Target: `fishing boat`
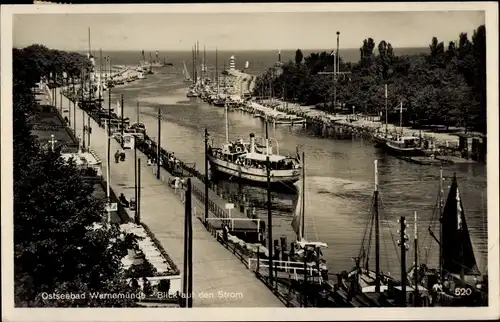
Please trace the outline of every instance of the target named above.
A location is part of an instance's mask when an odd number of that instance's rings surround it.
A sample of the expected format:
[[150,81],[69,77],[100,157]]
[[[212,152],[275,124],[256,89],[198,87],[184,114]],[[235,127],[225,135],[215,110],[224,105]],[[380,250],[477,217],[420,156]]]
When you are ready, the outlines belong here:
[[146,77],[143,72],[139,72],[137,76],[137,79],[146,79]]
[[[443,188],[443,177],[441,168],[440,174],[439,213],[439,237],[435,236],[431,224],[428,231],[439,247],[439,268],[428,268],[424,265],[420,266],[422,279],[416,281],[426,285],[430,289],[437,283],[449,284],[437,295],[435,306],[488,306],[487,276],[482,277],[477,264],[470,236],[456,175],[454,173],[444,208],[442,204]],[[415,266],[410,274],[414,274]]]
[[385,146],[388,151],[396,155],[411,156],[421,155],[422,151],[419,144],[419,138],[412,136],[396,136],[391,138],[387,138]]
[[400,108],[400,125],[401,133],[393,137],[387,137],[385,140],[385,147],[387,151],[393,154],[406,156],[410,156],[421,155],[423,152],[420,146],[420,138],[415,136],[403,136],[402,125],[402,112],[403,104],[401,101]]
[[297,194],[298,196],[291,224],[297,238],[293,243],[293,247],[289,255],[290,259],[303,263],[305,260],[313,270],[317,269],[319,279],[320,283],[323,279],[328,279],[328,271],[326,263],[322,255],[321,249],[329,247],[326,243],[319,241],[308,241],[305,237],[305,194],[306,190],[305,161],[305,154],[302,152],[302,157],[298,159],[301,164],[302,174],[302,178],[294,184],[297,190]]
[[[371,215],[365,232],[370,231],[369,239],[364,237],[358,257],[354,257],[355,267],[347,272],[345,271],[338,275],[338,284],[341,290],[345,290],[348,303],[354,298],[357,298],[357,302],[368,303],[378,303],[378,306],[394,306],[394,303],[384,298],[382,294],[390,288],[397,289],[398,282],[393,279],[389,274],[384,274],[380,268],[380,235],[379,212],[378,168],[378,161],[374,160],[375,170],[375,184],[373,198]],[[375,270],[369,268],[369,263],[372,238],[372,231],[374,232],[375,246]]]
[[373,136],[373,141],[375,145],[375,147],[380,148],[384,148],[388,140],[392,140],[393,138],[393,136],[391,134],[385,133],[378,131]]
[[219,147],[209,146],[207,157],[212,170],[251,182],[258,183],[266,183],[269,175],[269,179],[272,184],[285,184],[293,183],[299,180],[301,164],[298,156],[294,158],[272,153],[272,149],[269,145],[269,140],[266,134],[266,149],[264,154],[256,152],[255,136],[252,132],[250,135],[250,142],[247,144],[241,139],[231,142],[229,141],[227,115],[227,106],[225,109],[226,142]]

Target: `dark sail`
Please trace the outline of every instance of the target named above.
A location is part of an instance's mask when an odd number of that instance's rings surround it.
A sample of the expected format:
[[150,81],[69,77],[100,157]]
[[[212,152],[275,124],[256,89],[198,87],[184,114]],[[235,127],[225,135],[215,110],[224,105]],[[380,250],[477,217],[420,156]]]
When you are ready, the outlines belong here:
[[445,273],[457,274],[461,274],[463,268],[464,275],[480,275],[477,265],[469,233],[467,225],[464,211],[456,178],[456,176],[454,176],[443,212],[442,217],[442,242],[443,269]]

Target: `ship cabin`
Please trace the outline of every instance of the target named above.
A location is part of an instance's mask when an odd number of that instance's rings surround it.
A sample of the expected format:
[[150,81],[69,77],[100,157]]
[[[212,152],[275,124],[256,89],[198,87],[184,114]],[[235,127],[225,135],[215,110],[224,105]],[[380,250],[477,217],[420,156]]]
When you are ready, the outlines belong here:
[[243,155],[248,153],[249,145],[240,139],[238,141],[225,144],[220,148],[212,149],[212,155],[218,158],[229,162],[236,163],[239,157]]
[[271,154],[268,155],[254,152],[255,153],[247,153],[238,157],[237,163],[248,167],[262,169],[266,169],[267,160],[267,156],[269,159],[271,170],[292,170],[300,168],[300,164],[296,159],[279,155]]
[[391,139],[389,143],[393,146],[402,149],[415,148],[419,146],[417,140],[418,142],[418,138],[411,136],[401,136],[399,137],[394,138],[396,139]]

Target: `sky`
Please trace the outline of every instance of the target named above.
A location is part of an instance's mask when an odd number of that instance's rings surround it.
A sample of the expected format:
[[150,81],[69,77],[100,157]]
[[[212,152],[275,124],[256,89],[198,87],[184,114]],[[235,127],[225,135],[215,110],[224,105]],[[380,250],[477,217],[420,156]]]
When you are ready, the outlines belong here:
[[458,39],[459,32],[466,32],[471,36],[474,29],[485,22],[484,11],[441,11],[413,12],[406,12],[280,12],[232,13],[162,13],[70,14],[18,14],[13,17],[13,47],[23,47],[38,43],[54,49],[79,51],[88,49],[88,28],[91,27],[91,45],[93,50],[99,48],[106,50],[140,50],[189,51],[196,40],[208,50],[214,49],[225,50],[316,49],[331,48],[336,47],[336,32],[340,31],[340,48],[359,48],[363,40],[372,36],[376,43],[382,40],[390,42],[395,48],[428,46],[433,36],[446,43]]

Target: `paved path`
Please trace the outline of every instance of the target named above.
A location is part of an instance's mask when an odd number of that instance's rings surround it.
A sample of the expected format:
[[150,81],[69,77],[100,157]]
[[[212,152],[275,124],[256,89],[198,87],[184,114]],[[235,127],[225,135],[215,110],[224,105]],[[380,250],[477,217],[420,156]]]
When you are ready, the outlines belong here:
[[[231,253],[219,244],[197,219],[193,218],[193,306],[198,307],[283,307],[282,302],[263,284]],[[146,164],[147,157],[137,150],[138,157],[142,160],[141,209],[141,220],[148,225],[171,258],[179,268],[183,268],[184,205],[168,186],[155,178],[151,167]],[[124,193],[128,200],[134,195],[134,174],[133,151],[127,150],[126,155],[126,160],[117,164],[112,160],[110,172],[111,176],[111,185],[116,194]],[[91,140],[91,147],[103,160],[103,173],[106,173],[105,153],[106,149],[106,137],[104,129],[100,128],[95,121],[91,120],[92,133]],[[82,133],[82,111],[77,107],[76,120],[76,133]],[[119,147],[118,141],[111,139],[111,156]],[[68,104],[68,100],[63,97],[63,106]]]

